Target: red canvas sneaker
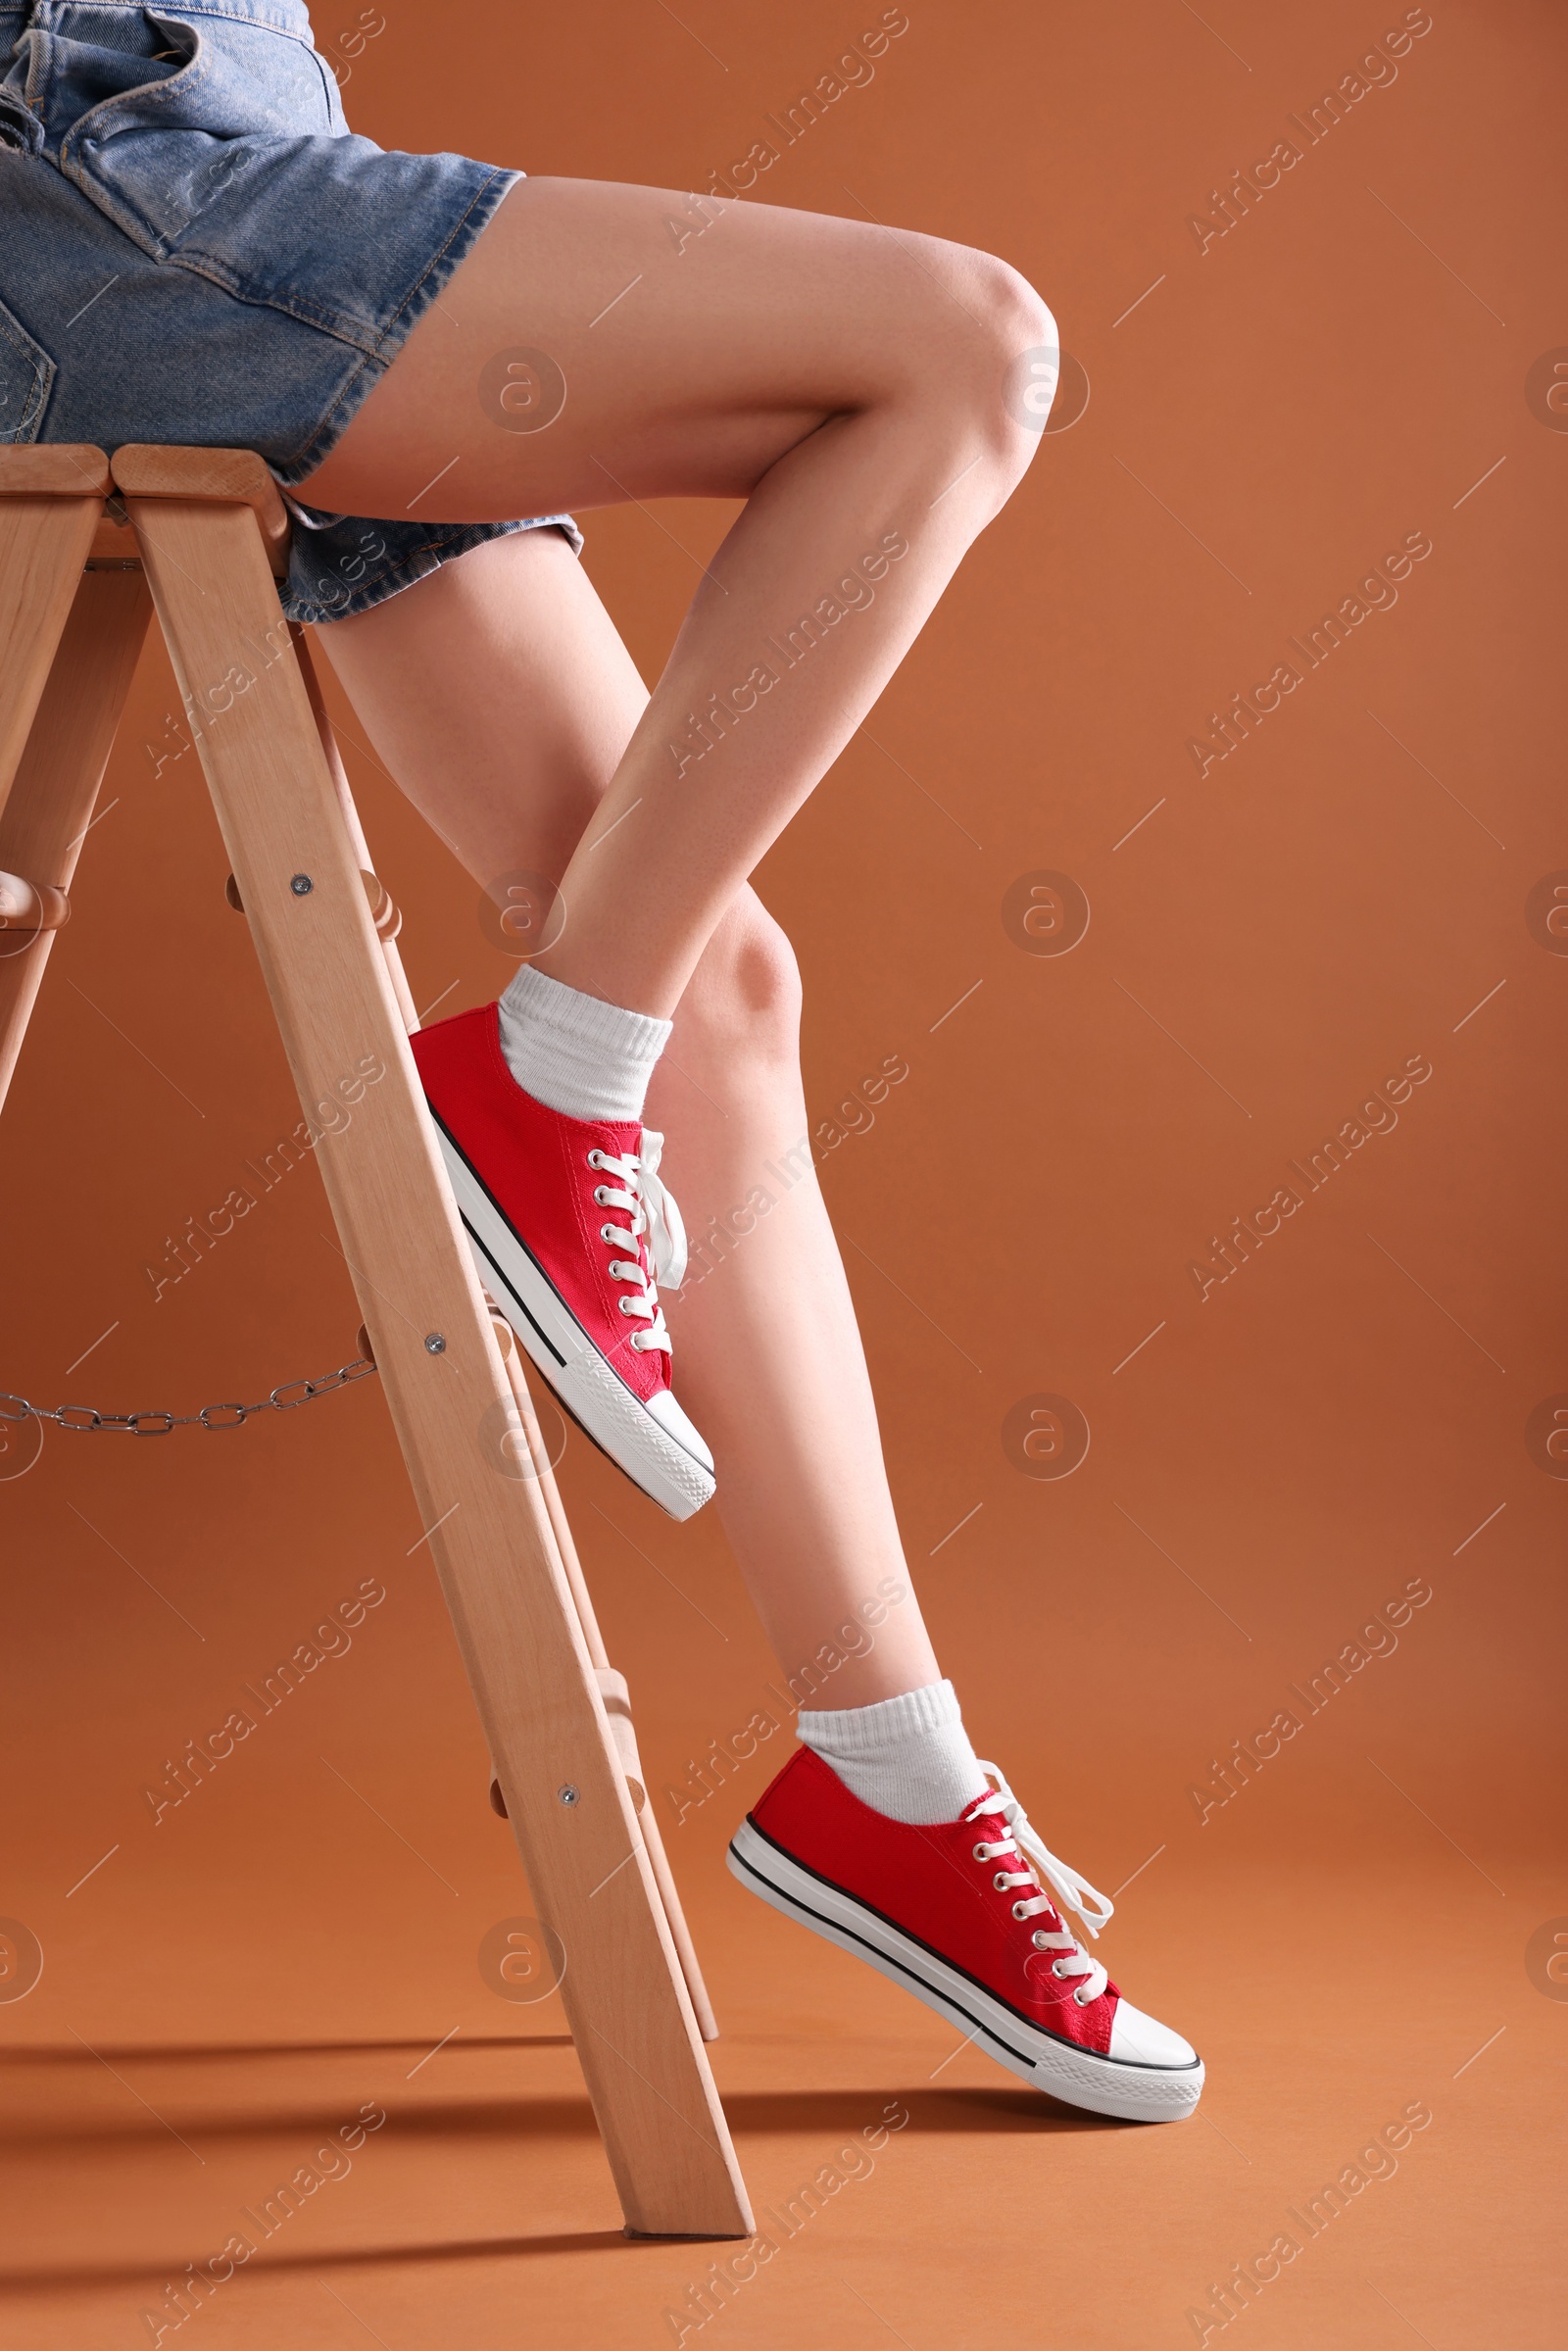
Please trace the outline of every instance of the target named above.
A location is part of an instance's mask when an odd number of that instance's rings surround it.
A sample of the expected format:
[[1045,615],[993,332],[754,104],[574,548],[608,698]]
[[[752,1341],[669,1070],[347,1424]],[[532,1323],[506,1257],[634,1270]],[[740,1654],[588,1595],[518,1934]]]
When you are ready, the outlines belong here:
[[635,1122],[577,1120],[541,1104],[515,1082],[501,1052],[497,1007],[493,1003],[413,1034],[410,1042],[480,1277],[564,1408],[640,1488],[678,1520],[691,1516],[714,1492],[711,1454],[669,1390],[670,1344],[655,1281],[680,1286],[687,1248],[677,1208],[657,1176],[662,1137]]
[[1092,1937],[1110,1917],[1112,1903],[1048,1851],[994,1764],[980,1765],[998,1786],[950,1825],[910,1826],[885,1818],[853,1794],[824,1760],[803,1746],[769,1787],[729,1844],[728,1865],[740,1882],[786,1915],[873,1966],[934,2010],[1013,2074],[1064,2103],[1134,2122],[1184,2119],[1198,2104],[1205,2069],[1187,2041],[1128,2003],[1063,1924],[1061,1908],[1072,1909]]

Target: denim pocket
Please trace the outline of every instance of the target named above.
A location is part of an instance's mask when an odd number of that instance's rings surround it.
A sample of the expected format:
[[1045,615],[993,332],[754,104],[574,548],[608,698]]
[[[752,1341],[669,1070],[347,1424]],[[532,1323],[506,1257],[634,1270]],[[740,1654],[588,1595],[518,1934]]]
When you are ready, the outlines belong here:
[[[199,221],[223,250],[225,221],[248,210],[253,173],[262,181],[300,140],[330,133],[331,110],[323,69],[305,40],[259,22],[169,13],[142,9],[144,53],[126,55],[75,38],[51,37],[52,115],[70,117],[59,125],[59,168],[151,257],[162,262],[179,253]],[[74,31],[93,30],[91,8],[73,13]]]
[[55,364],[5,306],[0,305],[0,444],[31,443],[37,436],[56,371]]

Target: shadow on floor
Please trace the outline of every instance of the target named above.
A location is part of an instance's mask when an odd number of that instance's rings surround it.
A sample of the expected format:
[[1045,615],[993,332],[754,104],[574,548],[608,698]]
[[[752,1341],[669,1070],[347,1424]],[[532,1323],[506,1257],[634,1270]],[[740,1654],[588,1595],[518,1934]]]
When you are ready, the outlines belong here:
[[737,2092],[724,2097],[724,2110],[734,2132],[808,2134],[858,2131],[883,2120],[884,2108],[895,2099],[908,2112],[907,2128],[919,2133],[1055,2132],[1121,2129],[1115,2121],[1062,2105],[1046,2094],[1020,2085],[1017,2089],[954,2085],[922,2089],[868,2088]]
[[[948,2086],[918,2089],[871,2085],[852,2088],[736,2091],[724,2098],[725,2113],[735,2137],[847,2137],[883,2123],[895,2101],[908,2116],[901,2128],[926,2134],[1065,2133],[1145,2128],[1080,2112],[1029,2088]],[[200,2114],[175,2103],[172,2113],[127,2110],[107,2126],[100,2111],[75,2122],[59,2112],[37,2125],[14,2116],[0,2127],[0,2143],[19,2152],[74,2147],[86,2152],[145,2146],[172,2134],[211,2147],[241,2140],[266,2142],[330,2132],[339,2118],[324,2102],[266,2112]],[[586,2093],[555,2093],[535,2097],[449,2098],[397,2108],[399,2139],[437,2140],[454,2137],[536,2143],[592,2136],[597,2129]]]
[[[737,2091],[724,2102],[745,2161],[747,2137],[808,2137],[822,2143],[857,2135],[902,2107],[908,2120],[899,2127],[918,2134],[1055,2133],[1139,2128],[1077,2112],[1026,2088],[953,2085]],[[429,2263],[523,2260],[541,2256],[618,2252],[679,2240],[629,2238],[616,2229],[325,2250],[263,2250],[251,2275],[387,2269]],[[430,2140],[456,2136],[540,2140],[591,2134],[595,2126],[586,2096],[550,2096],[483,2105],[457,2099],[399,2111],[398,2131]],[[140,2261],[0,2269],[0,2283],[11,2292],[157,2284],[179,2269],[153,2254]],[[318,2114],[210,2123],[186,2122],[198,2138],[297,2136],[319,2126]],[[92,2147],[157,2138],[162,2128],[150,2119],[146,2130],[59,2131],[54,2136]],[[172,2055],[270,2055],[278,2050],[173,2051]],[[402,2050],[402,2043],[345,2044]],[[44,2054],[72,2060],[75,2052],[63,2050]],[[528,2044],[503,2040],[486,2045],[509,2047]],[[551,2045],[570,2045],[564,2036],[554,2036]],[[164,2054],[140,2049],[122,2056]]]
[[[20,2154],[44,2148],[76,2147],[84,2152],[141,2148],[177,2135],[192,2147],[330,2135],[342,2119],[341,2110],[321,2099],[266,2112],[231,2110],[219,2114],[198,2111],[165,2097],[160,2106],[143,2114],[128,2106],[107,2123],[99,2111],[75,2121],[59,2113],[36,2125],[12,2117],[0,2124],[0,2146]],[[478,2138],[536,2141],[594,2135],[596,2127],[587,2094],[549,2096],[527,2100],[499,2095],[492,2100],[455,2099],[401,2107],[389,2092],[400,2139]]]
[[[633,2252],[676,2240],[629,2237],[618,2229],[354,2249],[266,2253],[257,2258],[255,2271],[239,2270],[236,2277],[362,2269],[372,2270],[425,2263],[530,2258],[549,2254]],[[111,2263],[98,2267],[78,2261],[57,2268],[0,2270],[0,2282],[12,2293],[74,2287],[149,2286],[179,2276],[181,2263],[172,2257],[167,2262]]]
[[[1028,2089],[954,2087],[913,2090],[855,2089],[743,2092],[726,2099],[726,2112],[737,2136],[802,2135],[827,2142],[880,2122],[895,2099],[909,2115],[904,2128],[919,2133],[1068,2132],[1141,2128],[1078,2112]],[[622,2252],[682,2240],[629,2237],[616,2229],[483,2239],[301,2252],[265,2252],[254,2274],[393,2268],[423,2263],[525,2259],[554,2254]],[[481,2110],[456,2103],[399,2114],[399,2130],[431,2136],[483,2132],[533,2138],[588,2132],[594,2127],[586,2098],[550,2098]],[[71,2286],[136,2285],[176,2274],[178,2265],[151,2260],[93,2268],[78,2261],[57,2269],[0,2269],[0,2283],[14,2292]]]
[[[263,2061],[285,2057],[426,2054],[437,2044],[429,2038],[411,2040],[365,2040],[321,2042],[150,2046],[144,2044],[121,2046],[92,2044],[36,2045],[0,2050],[0,2067],[39,2064],[91,2064],[95,2058],[116,2064],[143,2060],[167,2063],[185,2061],[221,2062],[250,2059]],[[459,2033],[462,2047],[470,2049],[518,2050],[573,2046],[570,2033],[482,2036]]]

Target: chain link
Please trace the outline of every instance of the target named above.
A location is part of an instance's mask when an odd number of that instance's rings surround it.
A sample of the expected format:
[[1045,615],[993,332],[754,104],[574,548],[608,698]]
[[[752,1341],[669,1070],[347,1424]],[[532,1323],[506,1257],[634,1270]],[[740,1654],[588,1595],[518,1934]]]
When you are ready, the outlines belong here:
[[168,1434],[177,1427],[198,1425],[211,1432],[241,1426],[249,1418],[264,1411],[289,1411],[375,1372],[376,1366],[369,1357],[362,1357],[318,1379],[302,1378],[280,1384],[268,1396],[253,1403],[224,1402],[208,1404],[192,1415],[176,1416],[163,1409],[118,1414],[76,1404],[43,1408],[21,1396],[0,1391],[0,1421],[20,1423],[31,1418],[51,1422],[65,1430],[79,1433],[113,1432],[140,1436]]

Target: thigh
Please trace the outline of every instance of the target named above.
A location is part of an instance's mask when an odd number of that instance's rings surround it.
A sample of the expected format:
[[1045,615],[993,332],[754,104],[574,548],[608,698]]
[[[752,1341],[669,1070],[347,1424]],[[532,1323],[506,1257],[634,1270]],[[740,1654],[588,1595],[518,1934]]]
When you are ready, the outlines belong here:
[[478,883],[500,901],[504,877],[527,873],[558,883],[647,703],[647,689],[577,558],[560,533],[539,529],[492,540],[448,563],[426,579],[358,614],[318,626],[317,639],[346,692],[377,759]]
[[662,495],[745,496],[773,462],[829,416],[895,398],[907,381],[912,347],[927,381],[973,362],[975,328],[1012,273],[985,255],[869,223],[614,183],[540,178],[517,183],[300,496],[325,508],[468,522]]
[[[501,912],[511,905],[544,922],[564,870],[648,702],[648,689],[579,561],[560,533],[539,529],[488,542],[450,562],[421,582],[360,614],[317,627],[316,636],[384,768]],[[787,944],[747,884],[725,919],[723,947],[704,980],[710,992],[720,963],[755,967],[762,944],[780,966],[788,962]]]

